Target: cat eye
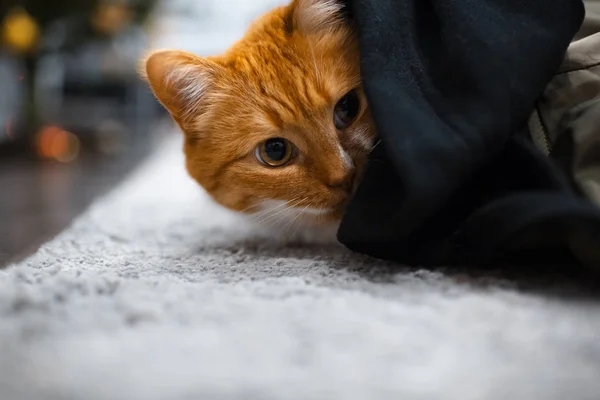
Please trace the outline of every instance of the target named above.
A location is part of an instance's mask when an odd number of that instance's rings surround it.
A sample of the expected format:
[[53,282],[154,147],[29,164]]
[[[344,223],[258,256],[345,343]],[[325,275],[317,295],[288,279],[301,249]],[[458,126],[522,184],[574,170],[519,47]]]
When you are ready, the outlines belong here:
[[352,90],[341,98],[335,106],[334,111],[334,125],[339,130],[345,129],[353,123],[357,117],[360,111],[360,99],[356,90]]
[[292,158],[294,151],[294,147],[292,143],[283,138],[271,138],[261,143],[256,150],[256,156],[259,161],[264,164],[271,167],[281,167],[288,163]]

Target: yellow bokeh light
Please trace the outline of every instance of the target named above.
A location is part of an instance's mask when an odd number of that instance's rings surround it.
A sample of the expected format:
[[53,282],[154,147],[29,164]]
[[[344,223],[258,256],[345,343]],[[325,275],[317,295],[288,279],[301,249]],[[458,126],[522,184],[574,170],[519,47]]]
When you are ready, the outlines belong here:
[[9,11],[2,23],[1,29],[3,43],[9,48],[18,53],[26,53],[32,51],[37,45],[40,36],[39,27],[35,20],[21,7],[16,7]]

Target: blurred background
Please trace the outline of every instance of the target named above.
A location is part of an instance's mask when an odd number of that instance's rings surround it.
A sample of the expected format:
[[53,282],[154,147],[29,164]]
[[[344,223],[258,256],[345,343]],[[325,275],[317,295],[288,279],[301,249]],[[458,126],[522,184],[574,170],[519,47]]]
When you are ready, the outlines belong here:
[[149,151],[154,133],[151,128],[161,117],[161,110],[136,75],[137,62],[148,46],[150,28],[158,1],[151,0],[0,0],[0,265],[25,255],[51,236],[59,232],[98,195],[112,186]]
[[241,36],[249,22],[259,14],[284,1],[272,0],[0,0],[0,267],[27,255],[43,242],[62,230],[97,197],[113,187],[165,137],[175,132],[166,116],[137,74],[140,59],[150,49],[174,47],[206,55],[220,52]]

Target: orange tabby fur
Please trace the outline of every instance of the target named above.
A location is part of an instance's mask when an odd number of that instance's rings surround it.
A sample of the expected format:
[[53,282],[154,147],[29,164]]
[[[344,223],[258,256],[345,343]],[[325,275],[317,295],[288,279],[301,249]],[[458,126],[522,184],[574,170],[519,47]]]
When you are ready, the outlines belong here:
[[[351,30],[341,18],[339,5],[333,0],[294,0],[290,5],[273,10],[253,23],[243,38],[222,55],[205,58],[175,50],[164,50],[153,53],[146,59],[146,77],[157,98],[167,109],[185,134],[185,153],[188,172],[217,202],[233,210],[252,214],[280,208],[296,220],[314,225],[338,221],[364,166],[375,133],[361,86],[358,45]],[[256,159],[255,150],[258,144],[272,137],[282,137],[293,143],[298,150],[298,156],[290,164],[280,168],[268,168]],[[338,132],[333,122],[333,108],[342,96],[357,87],[361,101],[359,117],[346,129]]]

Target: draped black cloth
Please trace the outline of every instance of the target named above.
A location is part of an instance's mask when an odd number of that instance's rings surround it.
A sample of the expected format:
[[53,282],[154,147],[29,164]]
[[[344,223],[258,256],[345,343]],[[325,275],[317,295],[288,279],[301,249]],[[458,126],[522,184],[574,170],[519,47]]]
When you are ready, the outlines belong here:
[[552,254],[569,254],[582,263],[600,267],[600,210],[580,196],[567,177],[529,139],[527,121],[536,100],[559,67],[569,44],[583,21],[584,8],[581,0],[339,0],[344,2],[349,20],[355,26],[360,44],[363,82],[381,142],[373,151],[364,177],[338,231],[338,240],[352,250],[388,260],[419,265],[494,263],[528,255],[527,262],[537,262]]

